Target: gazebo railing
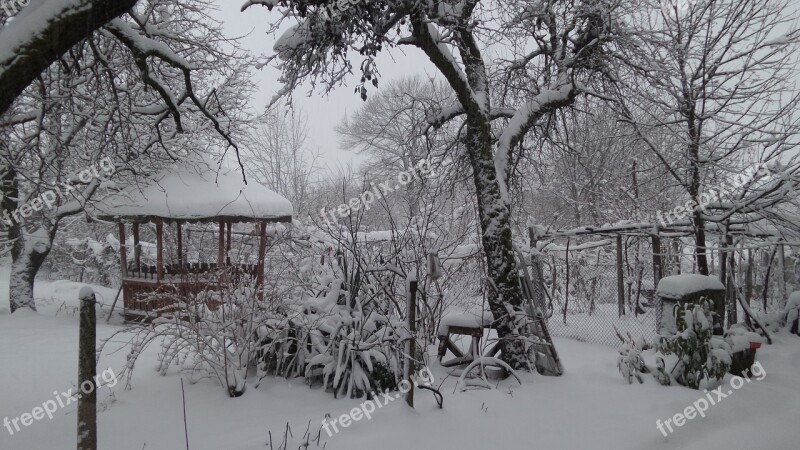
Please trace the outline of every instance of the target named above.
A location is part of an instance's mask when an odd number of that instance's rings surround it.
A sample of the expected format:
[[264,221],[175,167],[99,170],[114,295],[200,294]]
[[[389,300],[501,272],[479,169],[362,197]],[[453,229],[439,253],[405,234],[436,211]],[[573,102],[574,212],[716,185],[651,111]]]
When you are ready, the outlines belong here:
[[[183,275],[196,275],[216,272],[218,269],[217,263],[186,263],[182,264],[164,264],[164,275],[173,277]],[[124,278],[131,279],[157,280],[157,265],[144,265],[129,269]],[[227,264],[222,268],[241,274],[246,274],[254,277],[258,275],[258,264]]]

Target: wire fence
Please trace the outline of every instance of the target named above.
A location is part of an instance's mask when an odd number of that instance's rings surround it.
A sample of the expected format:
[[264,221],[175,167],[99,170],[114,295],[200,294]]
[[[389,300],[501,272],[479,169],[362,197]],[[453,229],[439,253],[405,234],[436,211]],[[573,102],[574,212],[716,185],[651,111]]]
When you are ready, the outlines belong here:
[[656,326],[659,320],[660,305],[655,295],[652,270],[641,266],[629,274],[623,274],[623,296],[621,306],[616,264],[596,264],[591,266],[569,262],[569,280],[567,276],[567,265],[562,261],[555,261],[551,266],[548,288],[548,299],[552,304],[553,313],[548,324],[552,335],[571,338],[581,341],[613,346],[620,344],[617,333],[650,339],[656,336]]
[[[654,262],[652,241],[647,237],[623,236],[619,260],[612,240],[586,250],[577,244],[577,250],[567,250],[563,244],[545,252],[545,282],[549,307],[553,312],[548,322],[550,333],[555,336],[615,347],[621,344],[619,335],[652,340],[658,335],[658,326],[661,322],[662,306],[656,294],[656,279],[658,275],[665,276],[693,272],[693,256],[688,244],[675,239],[662,241],[659,265]],[[735,262],[734,267],[736,283],[753,313],[759,317],[770,317],[780,314],[788,296],[797,286],[799,267],[796,252],[776,258],[784,250],[777,251],[775,246],[754,246],[734,254]],[[713,275],[720,275],[721,258],[718,250],[710,250],[709,263]],[[742,320],[745,314],[741,305],[737,305],[738,319]]]

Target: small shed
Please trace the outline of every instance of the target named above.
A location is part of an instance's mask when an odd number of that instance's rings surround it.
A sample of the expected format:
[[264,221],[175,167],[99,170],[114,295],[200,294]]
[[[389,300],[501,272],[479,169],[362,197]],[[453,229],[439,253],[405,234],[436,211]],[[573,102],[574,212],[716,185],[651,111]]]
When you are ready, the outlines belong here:
[[682,274],[662,278],[659,282],[655,292],[661,303],[660,319],[658,323],[658,332],[669,331],[674,331],[676,327],[674,312],[674,305],[696,304],[703,296],[712,301],[714,310],[716,314],[714,321],[714,334],[722,335],[724,329],[725,305],[725,287],[717,277],[697,274]]
[[[241,174],[235,171],[218,170],[211,162],[183,163],[164,170],[153,177],[152,181],[141,186],[132,186],[95,204],[95,215],[101,220],[116,222],[119,228],[120,254],[125,321],[148,321],[166,312],[174,312],[170,300],[142,301],[145,295],[169,290],[183,296],[211,289],[219,290],[228,282],[231,274],[253,277],[257,288],[264,284],[268,223],[290,223],[293,215],[293,205],[285,198],[265,187],[254,183],[244,184]],[[184,231],[197,224],[207,227],[213,223],[216,234],[216,249],[208,248],[195,252],[194,261],[188,261],[184,244]],[[257,256],[253,255],[246,260],[232,261],[230,257],[234,233],[257,241]],[[142,244],[140,240],[140,228],[147,224],[155,224],[154,265],[142,264]],[[172,241],[177,244],[168,253],[164,244],[166,232],[174,233]],[[242,224],[239,231],[233,231],[234,224]],[[133,258],[129,258],[128,250],[133,250]],[[129,230],[133,239],[127,239]]]

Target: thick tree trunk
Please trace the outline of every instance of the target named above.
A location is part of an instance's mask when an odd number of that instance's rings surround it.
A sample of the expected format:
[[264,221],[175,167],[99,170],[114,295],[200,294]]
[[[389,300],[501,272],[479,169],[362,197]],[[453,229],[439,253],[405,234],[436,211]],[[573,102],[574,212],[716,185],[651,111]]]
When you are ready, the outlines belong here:
[[528,364],[524,343],[515,326],[512,312],[520,312],[523,304],[521,287],[517,276],[518,272],[512,244],[512,235],[510,223],[510,211],[501,197],[493,156],[489,122],[471,119],[467,119],[466,145],[472,166],[482,233],[482,244],[487,260],[488,276],[492,284],[488,294],[488,300],[501,346],[502,359],[514,369],[527,368]]
[[42,228],[31,237],[26,237],[18,231],[11,233],[13,229],[21,230],[20,225],[13,225],[9,231],[9,237],[16,233],[16,239],[12,245],[12,261],[9,288],[10,309],[12,314],[19,308],[29,307],[36,311],[33,293],[34,283],[37,274],[52,247],[52,242]]
[[[25,6],[29,8],[39,7],[38,11],[23,16],[5,25],[0,32],[0,42],[10,41],[12,51],[4,53],[0,59],[0,103],[0,114],[6,112],[18,95],[44,70],[77,43],[91,36],[93,32],[111,20],[123,14],[134,6],[137,0],[83,0],[78,3],[74,2],[62,2],[52,7],[40,5]],[[32,28],[37,32],[33,33],[29,32]]]

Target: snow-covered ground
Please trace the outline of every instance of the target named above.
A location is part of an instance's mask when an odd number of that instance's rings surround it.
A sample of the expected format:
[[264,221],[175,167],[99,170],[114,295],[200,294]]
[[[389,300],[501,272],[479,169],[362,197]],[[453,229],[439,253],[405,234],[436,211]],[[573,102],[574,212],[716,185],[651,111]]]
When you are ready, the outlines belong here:
[[[800,404],[800,338],[779,333],[776,344],[758,350],[758,358],[767,373],[762,381],[754,379],[714,406],[710,406],[704,418],[695,417],[666,438],[656,429],[656,421],[669,419],[706,394],[679,386],[663,387],[648,375],[643,385],[624,383],[617,370],[615,349],[564,339],[555,340],[567,372],[558,378],[523,373],[523,386],[508,378],[492,390],[456,391],[456,380],[441,367],[431,364],[437,385],[443,381],[444,409],[438,409],[432,396],[426,391],[417,392],[417,409],[411,410],[399,399],[373,412],[371,420],[362,419],[329,438],[323,429],[322,441],[326,449],[483,449],[490,448],[523,449],[781,449],[796,448],[800,437],[796,425]],[[9,316],[7,301],[7,272],[0,271],[0,419],[17,417],[74,386],[77,378],[77,294],[82,284],[62,281],[37,283],[36,295],[39,314],[26,310]],[[186,385],[187,423],[190,449],[269,449],[270,432],[275,449],[280,447],[288,422],[294,437],[287,448],[296,448],[308,426],[315,437],[326,414],[337,417],[362,403],[360,399],[334,399],[331,394],[307,387],[301,379],[270,378],[257,389],[251,386],[242,398],[228,398],[222,388],[211,380]],[[173,450],[185,448],[180,376],[157,374],[154,348],[141,360],[132,380],[133,390],[125,390],[124,381],[100,391],[99,442],[102,449],[126,450],[157,449]],[[45,417],[11,436],[5,428],[0,428],[0,450],[74,448],[76,439],[76,402],[57,411],[52,420]],[[117,317],[107,326],[104,318],[117,291],[97,287],[100,302],[99,338],[107,337],[120,329]],[[112,368],[116,373],[124,366],[126,348],[114,353],[110,347],[101,357],[97,371]],[[727,377],[722,387],[730,389]]]

